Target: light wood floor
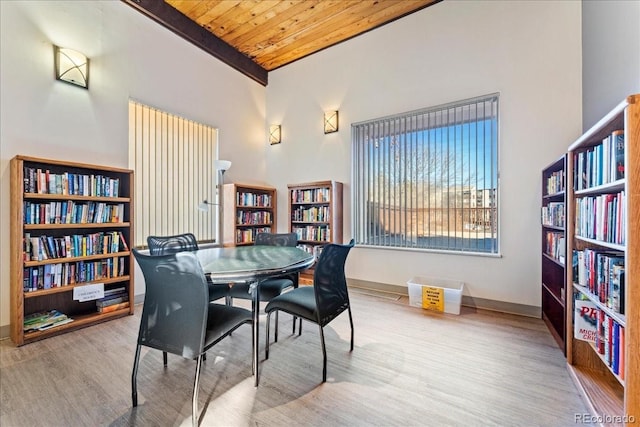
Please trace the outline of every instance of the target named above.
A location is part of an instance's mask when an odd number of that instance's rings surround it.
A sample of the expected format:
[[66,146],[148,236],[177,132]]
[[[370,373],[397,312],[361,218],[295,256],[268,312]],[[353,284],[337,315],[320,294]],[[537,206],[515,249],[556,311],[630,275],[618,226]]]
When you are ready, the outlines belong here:
[[[325,328],[328,356],[328,382],[322,385],[322,359],[317,326],[304,322],[302,336],[291,335],[291,316],[280,315],[280,340],[271,346],[269,361],[261,350],[261,384],[254,389],[251,373],[250,326],[244,326],[212,349],[203,365],[199,398],[201,426],[576,426],[575,415],[588,412],[567,372],[564,358],[541,320],[462,308],[460,316],[432,313],[408,306],[406,299],[385,298],[352,289],[351,296],[355,327],[355,350],[349,353],[349,324],[346,312]],[[163,369],[161,352],[143,348],[138,378],[139,407],[131,408],[130,379],[139,319],[138,314],[17,348],[8,339],[0,342],[0,425],[4,427],[23,426],[171,426],[190,425],[194,362],[170,355],[168,369]],[[261,340],[264,344],[264,319],[261,324]]]

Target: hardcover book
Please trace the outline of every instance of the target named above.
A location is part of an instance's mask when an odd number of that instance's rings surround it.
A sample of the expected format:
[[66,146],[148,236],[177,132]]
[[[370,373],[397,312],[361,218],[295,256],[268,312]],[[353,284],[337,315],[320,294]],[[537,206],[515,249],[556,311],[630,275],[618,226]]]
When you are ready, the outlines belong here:
[[584,300],[576,299],[574,305],[574,337],[577,339],[594,343],[596,342],[598,309],[594,303],[588,300]]

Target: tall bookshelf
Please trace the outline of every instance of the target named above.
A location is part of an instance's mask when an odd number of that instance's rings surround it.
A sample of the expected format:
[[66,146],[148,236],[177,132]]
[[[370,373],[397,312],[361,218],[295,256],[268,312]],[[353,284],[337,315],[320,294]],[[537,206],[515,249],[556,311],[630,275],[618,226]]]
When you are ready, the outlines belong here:
[[[18,155],[11,160],[10,255],[10,335],[17,346],[122,316],[133,314],[134,288],[134,263],[128,244],[133,241],[133,174],[131,170],[23,156]],[[55,310],[74,320],[70,322],[49,329],[31,330],[24,328],[25,316]],[[122,287],[129,304],[123,303],[115,311],[99,312],[96,302],[89,290],[113,291]]]
[[542,171],[541,232],[542,312],[542,317],[561,349],[565,354],[566,296],[566,238],[565,234],[566,212],[566,182],[565,178],[566,166],[566,156],[562,156]]
[[276,232],[276,189],[272,187],[230,183],[223,186],[223,242],[225,246],[240,246],[253,244],[256,234],[263,232]]
[[[318,256],[323,246],[329,243],[343,243],[343,220],[342,216],[343,204],[343,183],[331,180],[288,185],[289,209],[289,232],[295,232],[298,236],[299,247]],[[300,283],[311,284],[313,280],[313,267],[300,275]]]
[[[573,259],[573,268],[567,268],[567,282],[573,290],[567,299],[567,336],[567,358],[570,373],[589,405],[592,412],[605,425],[625,425],[633,418],[640,419],[640,286],[637,279],[640,273],[640,94],[635,94],[625,99],[569,147],[568,169],[573,188],[568,197],[567,228],[567,248]],[[585,299],[593,307],[596,320],[596,344],[573,338],[574,324],[580,315],[575,308]],[[623,260],[624,279],[620,277],[621,268],[616,266],[620,255]]]

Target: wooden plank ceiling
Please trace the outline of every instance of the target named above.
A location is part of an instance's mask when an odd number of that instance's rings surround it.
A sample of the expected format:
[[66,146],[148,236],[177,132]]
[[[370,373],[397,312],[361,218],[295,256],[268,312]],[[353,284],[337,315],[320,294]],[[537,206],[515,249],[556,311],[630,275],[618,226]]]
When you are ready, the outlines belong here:
[[122,0],[245,74],[266,85],[268,72],[291,63],[299,59],[376,28],[442,0],[210,0],[206,1],[186,0]]

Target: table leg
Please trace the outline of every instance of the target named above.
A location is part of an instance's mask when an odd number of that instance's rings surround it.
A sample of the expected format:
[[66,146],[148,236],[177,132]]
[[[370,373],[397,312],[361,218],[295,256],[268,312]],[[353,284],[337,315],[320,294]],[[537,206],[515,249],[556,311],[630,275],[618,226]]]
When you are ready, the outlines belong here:
[[253,361],[252,366],[255,379],[255,386],[257,387],[259,383],[259,314],[260,306],[259,285],[259,281],[251,282],[252,302],[252,306],[253,322],[252,326],[253,338]]

